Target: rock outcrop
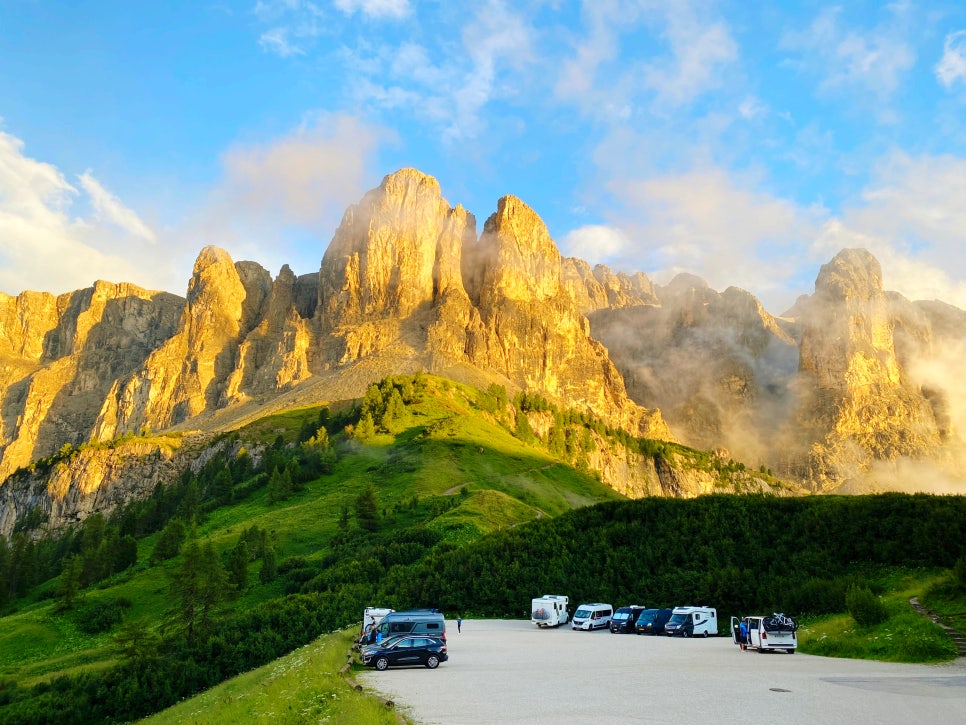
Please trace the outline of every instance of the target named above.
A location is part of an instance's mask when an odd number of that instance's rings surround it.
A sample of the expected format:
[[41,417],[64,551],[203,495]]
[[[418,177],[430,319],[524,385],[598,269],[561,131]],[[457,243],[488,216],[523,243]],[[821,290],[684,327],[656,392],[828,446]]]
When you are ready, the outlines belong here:
[[0,419],[2,423],[0,478],[40,457],[47,456],[67,443],[76,445],[89,439],[104,401],[117,380],[130,374],[173,333],[183,300],[171,294],[147,291],[130,284],[114,284],[98,281],[93,287],[56,297],[28,292],[15,297],[0,294],[0,359],[3,367],[0,379]]
[[[816,490],[829,490],[847,479],[858,477],[877,461],[894,461],[901,458],[925,459],[938,451],[942,438],[932,405],[920,387],[913,384],[897,358],[894,331],[896,324],[893,307],[883,290],[879,262],[864,249],[845,249],[821,269],[815,284],[815,293],[805,305],[798,381],[804,397],[798,424],[806,440],[814,439],[809,449],[805,478]],[[906,320],[906,331],[918,327]]]

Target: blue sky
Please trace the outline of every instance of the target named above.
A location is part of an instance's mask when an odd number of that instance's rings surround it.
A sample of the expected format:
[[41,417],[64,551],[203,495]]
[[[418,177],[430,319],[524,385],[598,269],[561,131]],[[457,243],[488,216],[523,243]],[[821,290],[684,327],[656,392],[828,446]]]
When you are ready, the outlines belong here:
[[812,288],[818,267],[844,247],[865,246],[881,260],[886,286],[914,299],[939,298],[966,309],[966,8],[961,1],[828,4],[629,0],[555,1],[280,0],[152,3],[0,0],[0,290],[65,292],[104,278],[184,294],[195,256],[206,243],[276,272],[287,262],[297,274],[315,271],[345,208],[396,168],[413,166],[437,178],[450,205],[463,204],[483,223],[503,194],[517,194],[540,214],[563,253],[667,282],[679,270],[701,275],[717,290],[734,284],[755,293],[777,315]]

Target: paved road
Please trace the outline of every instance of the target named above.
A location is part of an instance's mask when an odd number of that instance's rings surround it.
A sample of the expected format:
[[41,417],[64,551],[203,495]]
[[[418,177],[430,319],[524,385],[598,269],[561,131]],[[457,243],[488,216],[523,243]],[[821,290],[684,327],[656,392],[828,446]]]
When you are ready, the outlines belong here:
[[458,634],[455,621],[447,623],[450,660],[434,671],[412,668],[362,673],[359,682],[389,698],[419,723],[437,725],[492,723],[597,723],[721,723],[888,723],[945,724],[966,722],[966,662],[943,665],[906,665],[816,657],[800,654],[740,652],[728,638],[686,639],[574,631],[568,628],[541,631],[526,621],[467,620]]

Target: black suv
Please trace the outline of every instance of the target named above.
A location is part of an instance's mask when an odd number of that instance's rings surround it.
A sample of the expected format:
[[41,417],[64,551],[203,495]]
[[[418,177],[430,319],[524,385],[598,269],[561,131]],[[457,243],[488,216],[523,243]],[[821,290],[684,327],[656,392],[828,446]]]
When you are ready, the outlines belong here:
[[402,666],[423,665],[432,669],[448,659],[446,643],[441,638],[420,636],[403,636],[389,640],[384,644],[364,647],[360,652],[360,656],[364,665],[372,666],[379,670],[384,670],[391,666]]

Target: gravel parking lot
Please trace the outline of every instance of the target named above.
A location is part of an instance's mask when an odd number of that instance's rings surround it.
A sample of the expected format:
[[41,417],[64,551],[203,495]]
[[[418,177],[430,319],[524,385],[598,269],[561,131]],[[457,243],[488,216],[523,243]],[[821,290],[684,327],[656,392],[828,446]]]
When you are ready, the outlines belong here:
[[418,723],[438,725],[490,723],[950,723],[966,721],[966,660],[939,666],[893,664],[817,657],[800,654],[740,652],[728,637],[686,639],[574,631],[567,627],[542,631],[527,621],[464,620],[462,633],[458,633],[455,621],[447,621],[449,660],[434,671],[419,667],[364,672],[358,680],[367,688],[392,700]]

